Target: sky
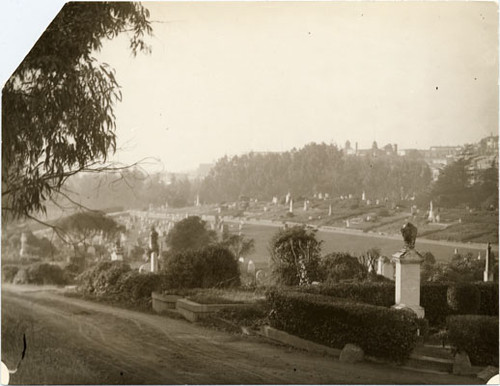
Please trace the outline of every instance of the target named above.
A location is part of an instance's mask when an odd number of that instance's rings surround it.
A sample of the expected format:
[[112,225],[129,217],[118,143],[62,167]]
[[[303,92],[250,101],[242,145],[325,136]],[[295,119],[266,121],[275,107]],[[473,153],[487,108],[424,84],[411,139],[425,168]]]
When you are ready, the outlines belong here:
[[255,2],[231,3],[156,2],[143,4],[150,10],[154,36],[146,38],[152,49],[151,54],[131,55],[126,35],[106,42],[98,58],[114,67],[124,100],[116,106],[118,149],[115,159],[128,164],[150,156],[160,161],[148,168],[177,172],[195,169],[201,163],[211,163],[225,155],[236,155],[251,151],[284,151],[313,142],[335,143],[342,147],[347,139],[363,148],[370,147],[375,140],[379,146],[395,142],[399,148],[428,148],[433,145],[457,145],[474,142],[498,130],[498,5],[492,2]]

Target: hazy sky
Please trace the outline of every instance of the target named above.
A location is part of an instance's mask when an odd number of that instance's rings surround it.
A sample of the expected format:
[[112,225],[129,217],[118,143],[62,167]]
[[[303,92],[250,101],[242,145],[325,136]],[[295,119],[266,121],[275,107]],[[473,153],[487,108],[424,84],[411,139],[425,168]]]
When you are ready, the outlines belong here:
[[432,145],[462,144],[475,141],[498,130],[498,25],[497,4],[492,2],[328,2],[170,3],[143,3],[150,9],[154,36],[147,39],[153,49],[151,54],[132,57],[124,37],[105,44],[99,58],[113,66],[122,89],[123,102],[116,107],[119,152],[116,158],[127,163],[146,157],[158,157],[167,171],[181,171],[196,168],[199,163],[212,162],[225,154],[232,155],[250,151],[283,151],[312,142],[334,142],[342,146],[347,139],[366,149],[375,139],[381,147],[389,142],[398,144],[399,148],[427,148]]

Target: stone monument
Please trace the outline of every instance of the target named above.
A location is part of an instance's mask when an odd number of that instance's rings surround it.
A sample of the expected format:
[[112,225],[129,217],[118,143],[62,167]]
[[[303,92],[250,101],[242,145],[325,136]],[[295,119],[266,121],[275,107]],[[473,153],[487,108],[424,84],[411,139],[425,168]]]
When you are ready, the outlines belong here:
[[436,220],[435,215],[433,209],[433,204],[431,200],[430,203],[430,208],[429,212],[428,221],[432,222],[436,222]]
[[490,282],[494,281],[493,262],[493,257],[491,251],[491,245],[488,241],[486,252],[485,263],[485,269],[483,273],[483,281],[486,282]]
[[293,213],[293,199],[290,199],[289,203],[290,203],[289,209],[289,213]]
[[417,234],[417,228],[412,224],[408,222],[400,229],[405,243],[404,249],[394,254],[392,258],[396,266],[396,280],[395,303],[394,308],[399,309],[409,308],[414,311],[419,318],[423,318],[425,314],[424,310],[420,305],[420,266],[423,261],[422,257],[415,249],[415,242]]
[[158,234],[155,229],[154,224],[152,227],[151,225],[150,239],[149,246],[150,250],[150,254],[151,272],[157,272],[158,270],[158,257],[159,253]]
[[21,235],[20,239],[21,245],[20,252],[20,256],[23,257],[26,253],[27,236],[25,232],[24,231]]

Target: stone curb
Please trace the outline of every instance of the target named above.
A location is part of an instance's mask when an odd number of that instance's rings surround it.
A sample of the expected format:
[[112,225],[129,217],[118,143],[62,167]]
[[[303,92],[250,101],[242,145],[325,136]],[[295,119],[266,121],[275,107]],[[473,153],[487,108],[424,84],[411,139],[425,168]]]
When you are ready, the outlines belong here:
[[[342,350],[329,347],[295,336],[269,326],[262,326],[258,334],[268,338],[290,346],[308,351],[331,356],[338,359]],[[453,361],[445,359],[412,354],[404,366],[396,366],[401,368],[429,373],[442,374],[450,374],[453,367]],[[369,356],[365,356],[366,360],[374,363],[395,365],[382,359]]]

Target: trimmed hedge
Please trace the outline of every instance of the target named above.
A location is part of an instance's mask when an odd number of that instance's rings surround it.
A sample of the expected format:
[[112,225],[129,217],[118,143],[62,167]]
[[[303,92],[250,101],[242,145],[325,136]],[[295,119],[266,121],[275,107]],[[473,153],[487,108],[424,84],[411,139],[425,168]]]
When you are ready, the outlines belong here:
[[432,282],[428,283],[421,283],[420,304],[424,309],[425,313],[425,318],[429,321],[429,325],[439,327],[444,326],[446,322],[446,317],[452,313],[447,302],[447,292],[449,284],[447,283],[435,283]]
[[[366,282],[362,283],[343,283],[331,285],[326,285],[310,286],[296,289],[297,291],[340,298],[343,298],[378,306],[391,307],[395,301],[395,286],[394,282],[387,283],[385,282],[376,283],[372,282]],[[426,282],[421,284],[421,305],[425,310],[425,317],[429,322],[430,326],[444,326],[446,323],[446,317],[457,313],[448,304],[448,297],[447,299],[448,288],[456,283],[446,283]],[[498,283],[493,283],[475,282],[475,283],[463,283],[465,294],[476,292],[476,288],[480,292],[479,309],[475,312],[478,314],[495,316],[498,315]]]
[[480,292],[476,286],[463,284],[464,283],[458,283],[449,286],[447,292],[447,297],[448,305],[455,314],[459,314],[463,315],[468,314],[477,314],[479,310],[480,306]]
[[310,286],[298,289],[298,291],[327,296],[349,299],[355,301],[383,307],[389,307],[395,304],[395,286],[394,282],[364,282],[362,283],[343,283],[331,285],[324,285]]
[[306,339],[332,347],[342,349],[346,343],[356,344],[362,348],[366,354],[399,362],[403,362],[410,354],[415,346],[417,337],[417,324],[415,315],[407,311],[391,309],[366,304],[356,303],[330,297],[297,292],[272,290],[266,295],[271,311],[269,317],[271,326]]
[[459,350],[463,350],[468,354],[472,364],[477,365],[487,365],[498,366],[499,360],[499,324],[498,317],[493,316],[475,315],[454,315],[447,318],[448,338],[450,343]]
[[499,286],[498,282],[478,282],[473,284],[479,289],[480,295],[480,305],[479,309],[478,314],[482,315],[497,316],[499,315]]

